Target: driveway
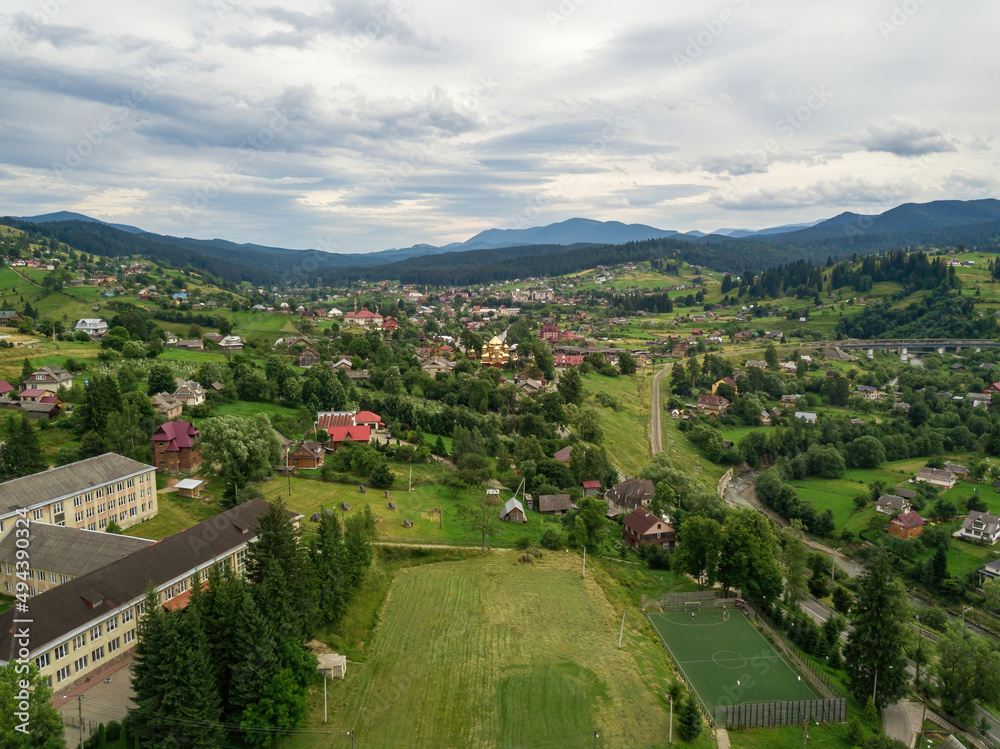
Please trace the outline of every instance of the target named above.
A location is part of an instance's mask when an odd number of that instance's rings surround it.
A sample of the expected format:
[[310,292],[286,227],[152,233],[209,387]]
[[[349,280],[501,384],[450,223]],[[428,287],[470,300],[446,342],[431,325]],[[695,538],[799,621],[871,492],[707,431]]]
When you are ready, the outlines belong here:
[[908,747],[912,747],[915,739],[910,717],[909,703],[903,702],[882,709],[885,733],[891,738],[901,741]]

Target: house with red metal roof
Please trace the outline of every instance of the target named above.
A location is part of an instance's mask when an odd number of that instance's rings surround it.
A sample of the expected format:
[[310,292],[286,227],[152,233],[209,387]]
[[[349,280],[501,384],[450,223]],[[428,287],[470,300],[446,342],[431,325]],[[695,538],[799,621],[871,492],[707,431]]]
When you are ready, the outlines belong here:
[[676,533],[675,528],[640,507],[632,511],[623,521],[623,541],[635,550],[643,545],[653,545],[672,551],[676,542]]
[[171,421],[162,424],[152,438],[151,450],[153,458],[153,464],[157,469],[165,471],[188,471],[200,465],[202,458],[199,444],[200,432],[190,421]]

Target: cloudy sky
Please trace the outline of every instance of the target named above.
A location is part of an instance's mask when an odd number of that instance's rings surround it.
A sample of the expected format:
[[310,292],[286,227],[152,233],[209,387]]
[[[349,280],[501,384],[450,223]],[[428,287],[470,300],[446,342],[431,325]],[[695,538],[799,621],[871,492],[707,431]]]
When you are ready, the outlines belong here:
[[0,215],[32,215],[65,209],[166,234],[348,252],[463,240],[488,227],[523,228],[575,217],[645,223],[668,229],[759,228],[832,216],[844,210],[875,214],[906,201],[998,197],[1000,104],[996,84],[1000,3],[984,0],[668,0],[375,0],[198,0],[4,0],[0,25]]

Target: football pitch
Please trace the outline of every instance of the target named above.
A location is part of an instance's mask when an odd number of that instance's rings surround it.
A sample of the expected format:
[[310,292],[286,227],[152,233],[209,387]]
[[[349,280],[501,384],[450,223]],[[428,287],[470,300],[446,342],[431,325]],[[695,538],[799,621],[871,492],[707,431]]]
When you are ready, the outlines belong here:
[[715,608],[694,612],[649,613],[649,619],[660,635],[674,660],[710,711],[719,706],[779,701],[811,700],[818,699],[805,679],[800,680],[798,674],[739,610],[730,609],[727,621],[723,619],[723,611]]

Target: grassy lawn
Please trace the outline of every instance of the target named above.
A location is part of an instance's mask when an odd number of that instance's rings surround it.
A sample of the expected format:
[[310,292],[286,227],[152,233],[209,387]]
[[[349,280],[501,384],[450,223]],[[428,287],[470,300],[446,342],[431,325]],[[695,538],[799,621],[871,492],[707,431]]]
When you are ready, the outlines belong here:
[[[512,565],[513,554],[500,553],[456,563],[433,564],[398,571],[377,631],[375,645],[366,663],[350,663],[345,681],[328,682],[329,722],[322,725],[322,689],[313,689],[313,709],[306,728],[318,733],[296,735],[278,744],[284,749],[343,746],[347,729],[353,729],[360,746],[565,747],[591,746],[595,730],[599,735],[597,746],[663,747],[669,715],[662,696],[670,680],[667,656],[640,626],[641,619],[626,624],[624,648],[616,648],[620,612],[594,577],[580,578],[577,555],[549,554],[532,565]],[[692,746],[709,747],[712,741],[704,734]],[[601,582],[615,588],[614,580]]]
[[155,517],[140,524],[126,529],[124,534],[137,537],[158,540],[181,531],[221,513],[223,509],[216,498],[221,496],[221,482],[217,479],[209,482],[200,499],[190,499],[181,497],[175,493],[160,493],[157,497],[159,508]]
[[[634,376],[608,377],[591,373],[583,378],[587,401],[602,413],[605,436],[604,443],[613,464],[628,476],[637,475],[650,459],[649,430],[650,418],[652,367]],[[619,411],[603,407],[592,398],[599,390],[612,395],[620,405]]]

